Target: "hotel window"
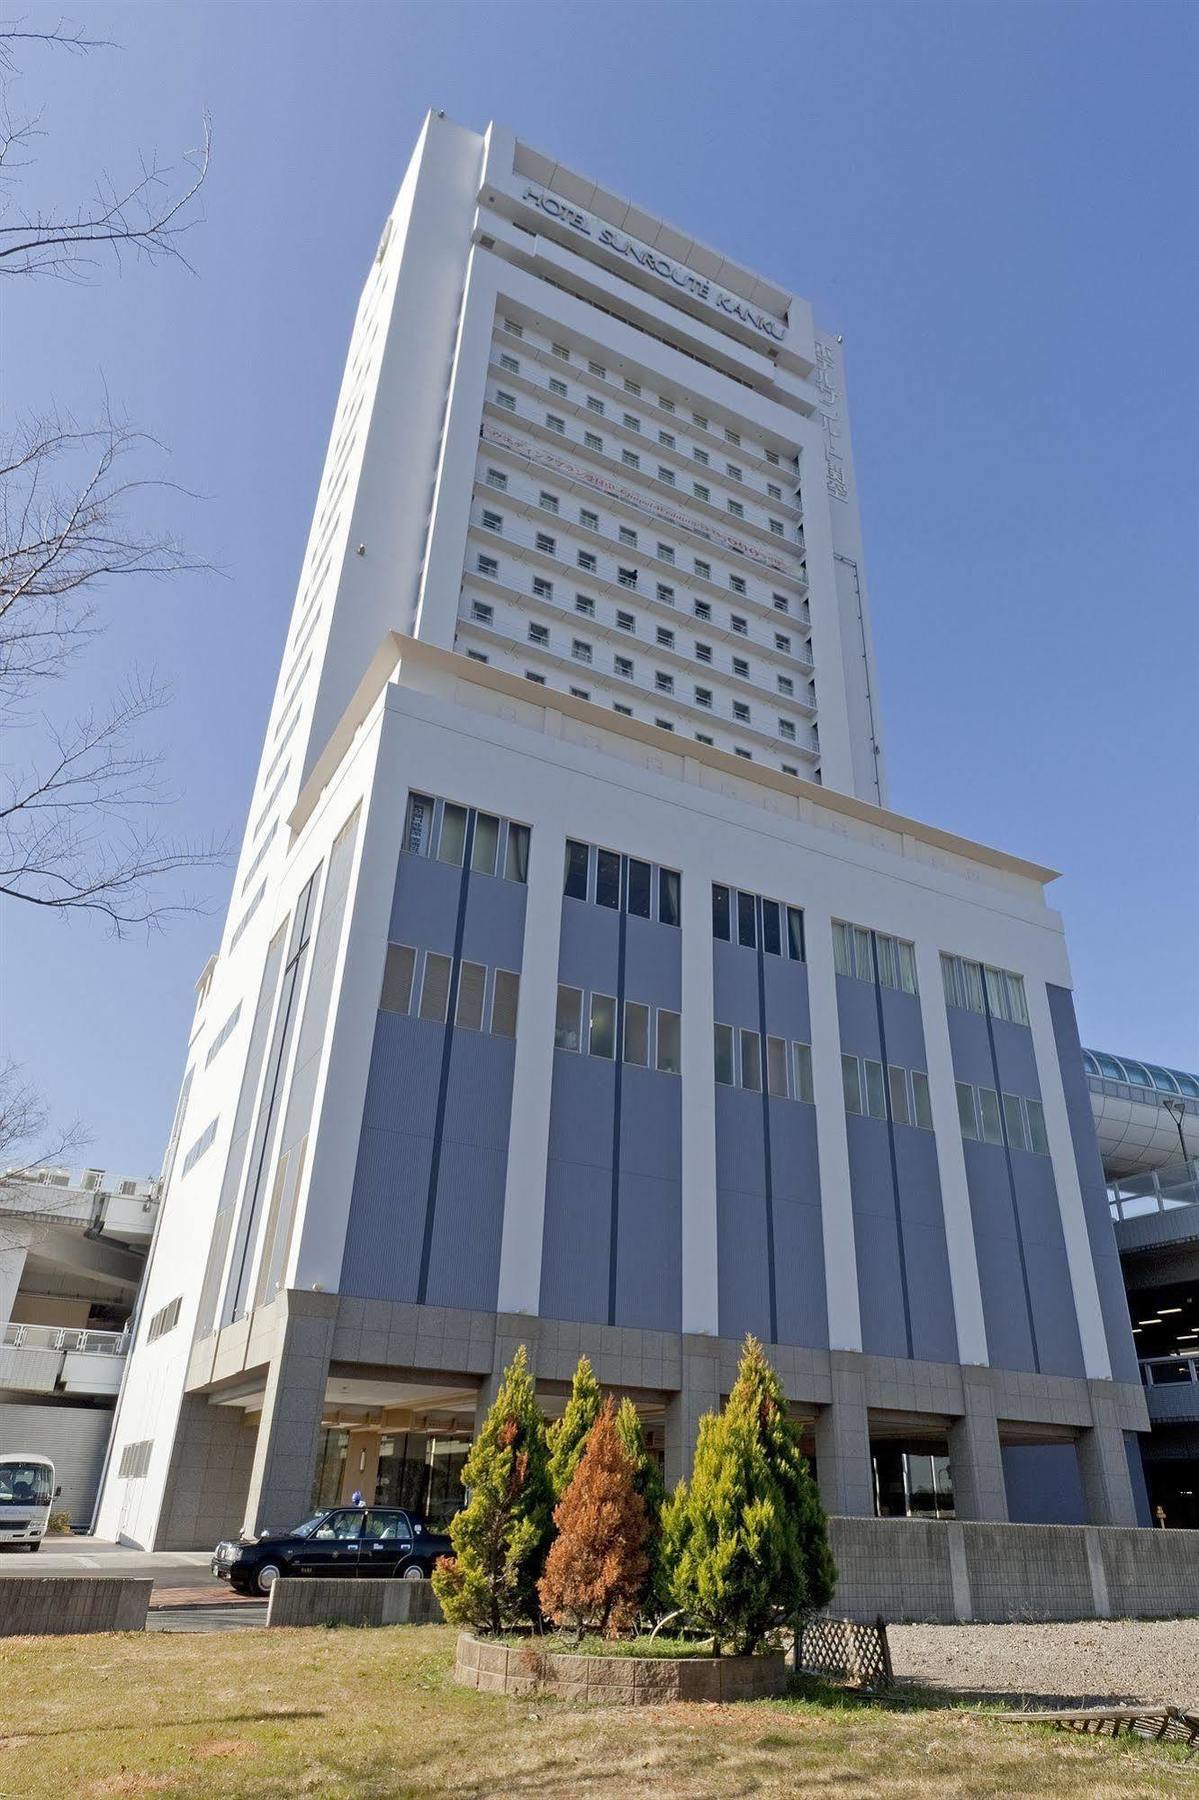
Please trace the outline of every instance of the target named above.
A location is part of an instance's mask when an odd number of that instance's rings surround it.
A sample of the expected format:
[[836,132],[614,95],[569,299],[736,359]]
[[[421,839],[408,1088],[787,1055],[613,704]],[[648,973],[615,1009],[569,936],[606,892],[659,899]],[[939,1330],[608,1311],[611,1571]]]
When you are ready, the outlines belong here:
[[787,1052],[786,1040],[777,1037],[767,1036],[766,1043],[766,1059],[767,1091],[772,1097],[788,1098]]
[[635,396],[640,396],[642,391],[641,384],[634,379],[626,377],[623,382],[624,390],[629,393]]
[[911,1074],[913,1109],[913,1121],[917,1128],[930,1131],[934,1128],[933,1123],[929,1083],[927,1073],[914,1069]]
[[748,629],[747,620],[743,617],[734,614],[730,616],[730,626],[733,632],[742,636],[748,636]]
[[519,338],[523,337],[524,333],[524,327],[518,322],[511,319],[505,319],[503,323],[506,331],[512,335]]
[[799,773],[797,766],[783,762],[780,766],[782,772],[789,776],[798,777]]
[[640,433],[641,429],[641,421],[636,416],[626,412],[623,414],[622,421],[625,428],[636,433]]
[[656,1066],[659,1072],[681,1074],[681,1022],[679,1013],[666,1009],[657,1009],[656,1055]]
[[751,893],[737,892],[737,941],[741,947],[756,948],[757,944],[756,913],[756,897]]
[[893,1122],[906,1125],[910,1123],[908,1100],[906,1069],[890,1064],[887,1073],[891,1115]]
[[676,440],[674,434],[661,429],[658,433],[658,441],[661,446],[668,448],[674,449],[676,445]]
[[554,514],[559,514],[560,504],[557,496],[547,491],[541,491],[539,497],[539,506],[543,509]]
[[586,402],[587,409],[603,417],[605,410],[605,405],[603,400],[597,396],[589,395]]
[[514,395],[497,389],[495,396],[495,402],[500,408],[514,412],[516,408],[516,401]]
[[503,517],[498,513],[485,509],[481,516],[481,522],[484,528],[499,533],[503,532]]
[[786,613],[790,611],[790,602],[787,596],[775,592],[772,596],[773,605],[776,610]]
[[557,999],[555,1023],[555,1048],[578,1053],[581,1043],[582,1005],[583,995],[581,990],[560,984],[557,990]]
[[582,527],[595,531],[599,530],[599,517],[597,513],[589,509],[584,508],[580,510],[579,520]]
[[739,482],[743,480],[743,473],[742,469],[731,463],[726,463],[726,473],[728,477]]
[[564,896],[583,900],[588,898],[588,878],[590,855],[589,846],[582,842],[567,839],[565,857]]
[[765,460],[773,466],[778,466],[780,462],[779,452],[769,449],[765,449],[764,454]]
[[693,447],[692,452],[693,459],[698,463],[704,466],[709,465],[710,459],[707,451],[699,447]]
[[734,446],[739,446],[741,442],[740,434],[731,428],[725,428],[724,435],[726,442]]
[[658,921],[676,928],[681,925],[681,901],[680,897],[681,877],[677,871],[661,868],[658,872]]
[[658,404],[661,409],[669,413],[674,413],[676,409],[674,401],[666,396],[658,395]]
[[714,1056],[715,1078],[717,1083],[731,1087],[736,1085],[733,1031],[730,1026],[718,1023],[714,1024]]
[[782,695],[792,696],[794,692],[794,683],[791,677],[780,675],[776,677],[778,690]]
[[740,1040],[741,1070],[741,1085],[743,1089],[760,1093],[762,1085],[761,1052],[761,1040],[758,1033],[743,1029],[739,1032]]
[[693,483],[693,493],[694,497],[702,501],[706,502],[710,501],[710,490],[704,485],[697,483]]
[[713,653],[711,645],[697,641],[695,645],[695,658],[703,663],[710,665],[713,659]]
[[705,560],[695,558],[693,564],[694,572],[696,576],[702,579],[711,580],[711,568],[709,563]]
[[665,484],[672,486],[676,485],[676,479],[674,471],[668,467],[660,465],[657,472],[659,480]]
[[663,542],[659,542],[656,547],[656,553],[659,559],[673,564],[675,561],[675,551],[672,545]]
[[595,602],[592,597],[580,593],[575,595],[575,610],[579,613],[591,617],[595,615]]
[[594,376],[606,380],[607,376],[607,370],[603,365],[595,361],[589,360],[588,365],[589,372]]
[[493,578],[497,576],[499,567],[498,562],[495,558],[481,554],[477,557],[476,566],[477,572],[482,575]]
[[674,694],[674,676],[662,671],[655,671],[655,687],[657,691],[669,694]]
[[882,1120],[887,1118],[883,1065],[874,1059],[863,1059],[863,1069],[865,1081],[866,1110],[869,1116]]
[[669,628],[658,626],[656,630],[656,642],[663,647],[674,649],[675,644],[675,632]]
[[1040,1101],[1030,1098],[1026,1102],[1030,1147],[1034,1153],[1046,1155],[1050,1153],[1044,1117],[1043,1107]]
[[621,459],[623,465],[635,469],[640,469],[640,459],[638,454],[626,448],[622,450]]
[[731,665],[734,676],[748,680],[750,676],[750,668],[747,659],[733,656]]
[[568,397],[568,388],[566,383],[558,378],[550,378],[548,385],[549,391],[553,393],[555,396],[564,398]]
[[597,433],[590,431],[584,431],[584,445],[589,449],[602,454],[604,450],[603,438]]
[[614,659],[614,671],[617,676],[627,679],[634,679],[634,665],[632,659],[618,655]]
[[447,1016],[452,960],[449,956],[427,951],[424,961],[424,968],[418,1016],[423,1020],[444,1024]]
[[995,1091],[981,1086],[978,1091],[983,1141],[993,1145],[1002,1145],[1003,1137],[999,1098]]
[[591,665],[593,658],[593,652],[592,645],[584,640],[574,639],[572,643],[572,657],[576,660]]
[[656,587],[656,597],[660,602],[673,606],[675,602],[675,591],[672,586],[659,582]]
[[784,525],[781,521],[771,518],[768,522],[771,533],[778,536],[784,535]]
[[916,995],[917,991],[914,950],[911,944],[882,933],[876,933],[835,920],[833,926],[835,970],[838,974],[868,981],[874,981],[874,964],[871,941],[873,937],[878,961],[878,977],[881,985]]
[[535,536],[535,547],[538,552],[551,556],[556,556],[556,538],[552,535],[542,532],[537,532]]
[[591,1056],[614,1060],[616,1045],[616,1001],[614,997],[592,992],[590,1001],[588,1049]]
[[639,573],[635,568],[619,567],[617,571],[619,585],[628,588],[636,588]]
[[650,1008],[642,1003],[626,1000],[624,1010],[624,1025],[622,1049],[622,1061],[640,1067],[647,1067],[649,1062]]
[[636,626],[635,616],[631,613],[618,610],[615,617],[617,628],[629,632],[635,632]]
[[468,659],[473,660],[479,663],[487,664],[489,660],[487,654],[475,649],[467,649],[467,655]]
[[666,731],[673,732],[675,728],[673,722],[667,719],[657,717],[654,722],[656,727]]
[[774,640],[776,650],[787,655],[791,653],[792,641],[788,635],[776,632]]
[[693,413],[692,417],[694,425],[700,429],[707,430],[709,427],[709,419],[705,416]]
[[577,687],[571,686],[568,691],[572,696],[583,701],[591,701],[591,695],[590,691]]
[[407,1015],[410,1009],[415,967],[416,951],[406,945],[388,943],[386,954],[382,990],[379,1003],[380,1010]]
[[561,417],[546,412],[545,419],[545,424],[546,428],[559,434],[565,434],[565,422]]
[[863,1113],[860,1079],[860,1066],[857,1057],[843,1053],[841,1059],[844,1103],[847,1113],[858,1114]]
[[767,483],[767,489],[768,497],[778,501],[782,501],[782,489],[775,484],[771,483]]
[[570,361],[570,350],[565,346],[555,342],[552,346],[552,353],[561,360]]
[[711,711],[713,704],[713,698],[712,689],[696,686],[694,690],[694,696],[695,704]]
[[747,586],[744,578],[738,575],[730,574],[729,579],[729,586],[732,591],[740,595],[745,595],[747,591]]
[[630,547],[637,547],[637,531],[627,526],[620,526],[618,533],[620,543]]
[[751,712],[748,703],[734,700],[732,710],[734,719],[739,722],[749,723],[751,719]]
[[515,1038],[519,998],[519,977],[518,973],[496,968],[493,979],[492,1005],[490,1023],[490,1034]]
[[578,568],[586,572],[595,573],[597,569],[597,559],[594,553],[580,549],[577,553],[576,562]]
[[508,476],[504,471],[494,468],[488,468],[486,475],[486,480],[489,485],[501,490],[506,490],[508,485]]
[[955,1082],[960,1127],[963,1139],[976,1140],[980,1138],[975,1107],[975,1099],[973,1086],[962,1082]]
[[618,702],[614,702],[612,710],[616,713],[630,718],[634,716],[632,707]]
[[739,518],[744,518],[744,507],[741,502],[730,498],[726,503],[729,513]]
[[630,857],[627,861],[627,912],[646,918],[651,918],[652,867],[649,863]]
[[446,801],[443,807],[441,828],[436,859],[460,868],[463,864],[468,815],[467,808]]
[[543,599],[550,599],[553,595],[553,582],[543,577],[534,576],[532,584],[532,592],[534,596]]
[[792,1065],[795,1099],[809,1104],[814,1104],[811,1051],[809,1044],[794,1042],[792,1046]]
[[475,622],[489,626],[493,624],[494,616],[494,609],[492,605],[473,599],[471,603],[471,619]]
[[697,731],[695,734],[695,741],[710,747],[714,747],[714,740],[710,735]]
[[779,735],[788,741],[794,742],[796,738],[796,727],[792,721],[780,718],[778,722]]
[[540,673],[526,669],[524,672],[524,678],[536,685],[546,685],[546,677]]
[[459,965],[458,988],[455,1010],[455,1027],[464,1029],[478,1031],[482,1030],[487,971],[486,966],[463,960]]

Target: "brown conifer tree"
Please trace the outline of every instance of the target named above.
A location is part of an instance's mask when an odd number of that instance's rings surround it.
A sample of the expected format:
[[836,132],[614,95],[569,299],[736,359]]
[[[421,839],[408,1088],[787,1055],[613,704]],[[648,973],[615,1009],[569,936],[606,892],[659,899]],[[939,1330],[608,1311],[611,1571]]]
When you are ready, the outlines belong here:
[[644,1546],[650,1527],[645,1505],[634,1485],[634,1468],[617,1432],[614,1403],[609,1396],[590,1434],[582,1461],[553,1515],[558,1531],[538,1588],[543,1610],[557,1625],[573,1627],[580,1638],[586,1629],[613,1636],[633,1626],[650,1567]]

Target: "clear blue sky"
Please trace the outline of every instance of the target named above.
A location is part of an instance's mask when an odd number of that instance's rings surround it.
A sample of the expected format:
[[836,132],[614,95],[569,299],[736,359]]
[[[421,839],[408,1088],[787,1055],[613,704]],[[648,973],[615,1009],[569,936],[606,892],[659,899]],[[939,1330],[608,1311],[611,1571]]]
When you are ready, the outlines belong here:
[[[190,253],[197,271],[132,268],[89,289],[47,285],[6,296],[6,407],[95,408],[102,389],[172,448],[172,476],[205,496],[179,512],[191,546],[226,572],[109,594],[112,628],[87,669],[97,694],[134,658],[174,684],[176,702],[155,729],[182,795],[179,830],[241,834],[358,290],[426,108],[436,106],[478,129],[497,116],[527,139],[812,299],[821,323],[844,334],[894,805],[900,809],[1059,867],[1084,1041],[1198,1068],[1195,831],[1197,308],[1195,91],[1199,10],[1190,3],[994,2],[525,4],[84,4],[77,21],[123,47],[79,59],[30,50],[14,98],[45,108],[31,192],[44,201],[73,196],[100,162],[118,176],[141,149],[174,159],[213,117],[214,165]],[[213,909],[146,940],[112,943],[98,926],[9,907],[4,918],[4,1036],[63,1117],[81,1116],[93,1132],[88,1159],[135,1172],[157,1170],[183,1065],[194,979],[217,941],[230,873],[201,881]]]

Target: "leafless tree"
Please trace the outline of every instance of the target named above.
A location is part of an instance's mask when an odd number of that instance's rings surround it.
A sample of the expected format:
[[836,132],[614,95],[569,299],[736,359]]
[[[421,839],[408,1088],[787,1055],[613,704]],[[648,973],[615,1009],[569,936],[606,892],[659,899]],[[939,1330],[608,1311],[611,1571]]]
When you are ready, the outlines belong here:
[[[160,447],[108,410],[98,424],[82,426],[53,412],[21,423],[0,444],[0,727],[9,749],[0,788],[0,896],[43,908],[100,915],[115,934],[157,922],[192,902],[183,894],[164,900],[161,881],[220,858],[222,846],[178,841],[159,824],[170,795],[162,779],[160,758],[141,744],[140,727],[169,697],[155,677],[134,671],[114,693],[64,720],[47,709],[48,689],[73,668],[105,623],[99,604],[106,584],[194,569],[176,539],[140,523],[147,508],[172,484],[142,471]],[[103,248],[120,258],[130,248],[145,257],[180,256],[179,237],[195,219],[194,201],[207,169],[209,134],[186,182],[172,189],[159,165],[143,165],[136,180],[121,187],[102,179],[95,200],[63,215],[15,210],[10,191],[39,125],[28,120],[0,134],[0,275],[83,277]],[[0,28],[0,67],[12,68],[16,49],[31,42],[76,55],[105,46],[62,23],[49,31],[27,31],[20,23]]]

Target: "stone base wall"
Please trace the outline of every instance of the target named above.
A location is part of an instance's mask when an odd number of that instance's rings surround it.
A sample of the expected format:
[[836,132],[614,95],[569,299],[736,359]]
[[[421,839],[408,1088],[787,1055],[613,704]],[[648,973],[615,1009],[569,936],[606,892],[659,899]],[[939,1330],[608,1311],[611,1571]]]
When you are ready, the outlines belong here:
[[102,1632],[144,1630],[153,1582],[148,1578],[69,1576],[43,1577],[0,1577],[0,1636],[69,1635]]
[[288,1577],[277,1580],[270,1590],[266,1625],[296,1627],[342,1625],[374,1627],[402,1624],[440,1623],[443,1617],[439,1601],[429,1582],[398,1579],[337,1579]]
[[871,1623],[878,1615],[893,1623],[1003,1622],[1199,1616],[1199,1531],[1107,1527],[836,1517],[829,1519],[830,1542],[840,1573],[830,1611],[854,1620]]
[[464,1631],[458,1638],[455,1679],[482,1692],[516,1695],[552,1694],[562,1698],[607,1705],[667,1704],[682,1701],[732,1701],[767,1698],[783,1693],[787,1680],[782,1652],[750,1657],[668,1659],[589,1655],[522,1646],[514,1647],[479,1639]]

